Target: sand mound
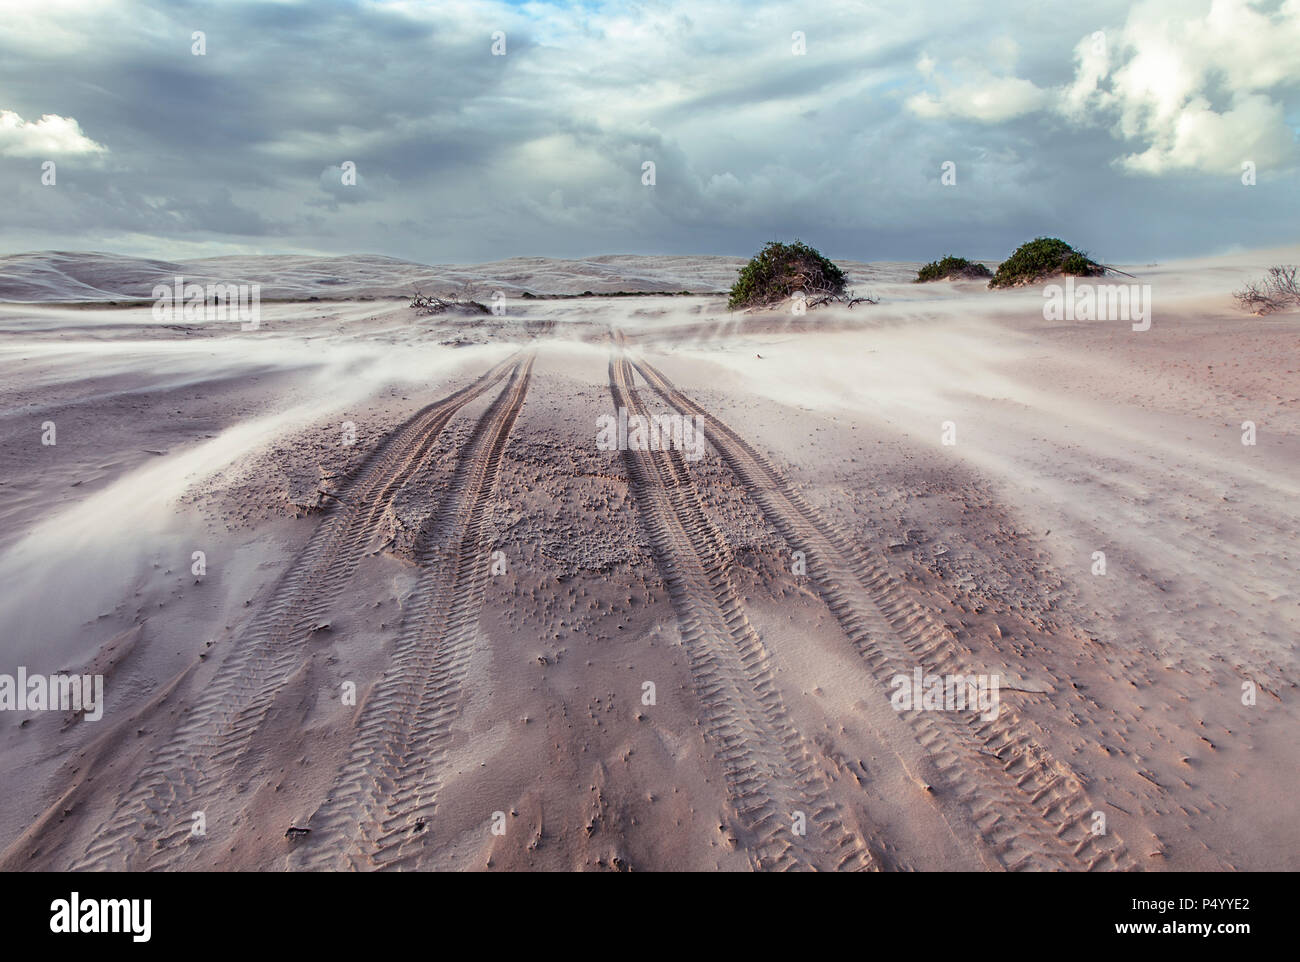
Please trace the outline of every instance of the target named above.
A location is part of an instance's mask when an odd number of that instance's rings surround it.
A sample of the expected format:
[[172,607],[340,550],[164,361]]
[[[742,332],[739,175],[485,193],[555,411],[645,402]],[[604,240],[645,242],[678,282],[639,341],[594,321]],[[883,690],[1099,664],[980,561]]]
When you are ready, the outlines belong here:
[[[458,290],[468,283],[477,287],[482,301],[498,289],[513,298],[526,293],[537,296],[642,292],[646,293],[717,292],[729,289],[745,259],[735,257],[611,255],[575,260],[523,257],[477,265],[426,265],[378,255],[327,257],[295,255],[224,256],[171,262],[100,253],[44,251],[0,257],[0,302],[69,302],[149,299],[155,284],[171,284],[178,274],[196,284],[259,283],[263,300],[341,300],[363,298],[403,297],[417,289],[425,292]],[[915,268],[911,265],[840,263],[856,284],[896,281]]]

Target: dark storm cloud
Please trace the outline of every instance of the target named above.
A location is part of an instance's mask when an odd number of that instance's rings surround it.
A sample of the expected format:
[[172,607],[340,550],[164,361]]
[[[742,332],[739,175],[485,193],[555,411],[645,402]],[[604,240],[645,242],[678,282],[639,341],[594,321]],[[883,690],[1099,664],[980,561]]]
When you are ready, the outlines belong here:
[[[928,258],[948,251],[995,258],[1028,236],[1056,232],[1117,260],[1291,241],[1299,207],[1293,130],[1300,76],[1295,60],[1262,69],[1288,42],[1297,0],[1258,7],[1230,0],[1240,28],[1267,43],[1245,67],[1220,58],[1200,26],[1209,4],[1108,2],[1049,16],[1027,0],[959,10],[923,4],[743,4],[711,1],[592,5],[474,3],[98,3],[54,0],[20,9],[0,38],[0,112],[0,176],[7,208],[0,239],[5,249],[104,248],[162,256],[205,250],[375,251],[425,261],[616,252],[746,252],[766,239],[800,235],[842,258]],[[1097,30],[1111,42],[1102,80],[1094,85],[1078,46]],[[1172,44],[1191,86],[1174,91],[1150,65],[1166,54]],[[1254,189],[1240,184],[1237,152],[1257,154],[1261,173]],[[58,163],[57,186],[41,185],[41,162]],[[957,186],[939,183],[944,161],[956,164]],[[494,30],[506,33],[507,55],[491,55]],[[208,53],[191,55],[192,32],[204,31]],[[342,184],[343,162],[356,164],[357,186]],[[807,54],[791,51],[793,31],[805,33]],[[640,182],[645,161],[656,164],[655,185]]]

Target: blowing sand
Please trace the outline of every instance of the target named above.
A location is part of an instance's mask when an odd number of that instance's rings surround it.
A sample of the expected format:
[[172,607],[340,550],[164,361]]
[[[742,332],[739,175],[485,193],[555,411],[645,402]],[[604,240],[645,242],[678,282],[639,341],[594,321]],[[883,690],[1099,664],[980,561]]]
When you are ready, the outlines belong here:
[[[179,264],[68,254],[3,258],[0,308],[0,672],[103,674],[107,707],[98,722],[60,711],[0,711],[0,845],[5,869],[520,869],[1221,870],[1298,868],[1296,498],[1300,490],[1300,318],[1241,315],[1228,293],[1272,263],[1300,261],[1292,250],[1127,269],[1152,290],[1153,322],[1044,320],[1041,288],[995,293],[974,282],[909,285],[916,265],[845,265],[854,286],[881,296],[876,306],[732,316],[722,296],[668,296],[723,288],[739,263],[729,258],[530,259],[441,270],[382,259],[225,258]],[[148,306],[123,306],[172,274],[263,282],[262,325],[154,320]],[[895,710],[891,680],[915,672],[999,678],[997,717],[969,710]],[[697,418],[707,441],[701,454],[598,447],[599,423],[622,408],[631,416]],[[386,293],[471,281],[507,294],[505,316],[421,318]],[[596,294],[552,301],[522,294]]]

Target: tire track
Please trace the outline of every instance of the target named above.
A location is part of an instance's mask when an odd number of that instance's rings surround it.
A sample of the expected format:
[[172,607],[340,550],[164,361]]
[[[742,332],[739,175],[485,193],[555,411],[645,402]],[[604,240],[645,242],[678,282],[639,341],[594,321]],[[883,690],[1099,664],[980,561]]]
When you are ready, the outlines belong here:
[[[944,780],[944,789],[965,807],[998,860],[1008,869],[1131,869],[1137,867],[1116,835],[1092,835],[1089,822],[1097,806],[1087,797],[1082,777],[1052,757],[1033,736],[1034,724],[1003,704],[995,720],[984,720],[975,712],[902,712]],[[663,374],[642,360],[635,367],[664,401],[684,415],[701,415],[708,424],[710,442],[791,547],[805,552],[809,578],[869,667],[884,693],[891,678],[920,665],[927,674],[968,674],[960,644],[950,631],[904,593],[884,564],[866,556],[840,528],[817,513],[771,463],[722,422],[679,391]]]
[[311,839],[289,857],[290,868],[410,868],[422,858],[434,834],[424,830],[435,811],[452,724],[458,712],[462,680],[473,652],[484,588],[489,572],[488,519],[504,451],[527,392],[533,360],[529,356],[478,423],[464,447],[453,478],[439,509],[421,531],[417,554],[425,572],[408,603],[392,665],[365,700],[359,714],[358,733],[335,790],[311,818]]
[[[657,561],[667,583],[706,717],[702,720],[705,734],[724,770],[729,793],[759,869],[861,869],[878,867],[864,839],[851,829],[817,777],[809,751],[786,712],[774,681],[769,654],[748,618],[726,573],[732,562],[725,540],[708,518],[679,451],[644,452],[624,451],[632,487]],[[625,406],[630,416],[647,414],[634,386],[631,364],[622,356],[610,359],[610,387],[616,409]],[[808,834],[799,838],[791,829],[796,811],[806,814]]]
[[220,792],[269,711],[276,694],[299,664],[310,634],[366,552],[376,523],[401,487],[419,470],[441,431],[458,410],[500,381],[518,362],[512,357],[491,369],[472,384],[423,408],[367,454],[351,475],[308,542],[276,586],[271,598],[184,718],[170,742],[149,762],[111,819],[99,826],[84,854],[72,867],[79,870],[164,865],[182,854],[190,834],[191,801]]

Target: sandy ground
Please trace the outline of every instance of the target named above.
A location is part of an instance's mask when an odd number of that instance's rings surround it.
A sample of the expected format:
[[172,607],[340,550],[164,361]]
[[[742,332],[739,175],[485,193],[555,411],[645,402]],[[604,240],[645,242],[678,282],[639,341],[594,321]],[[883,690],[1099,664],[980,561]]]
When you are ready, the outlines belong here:
[[[1300,261],[1292,249],[1128,269],[1153,290],[1150,331],[1121,320],[1045,321],[1041,288],[995,293],[974,282],[912,286],[900,265],[848,265],[856,287],[879,295],[877,306],[730,316],[720,296],[526,300],[520,293],[717,290],[736,266],[730,258],[598,258],[578,264],[533,259],[437,271],[382,258],[165,263],[54,254],[2,259],[3,297],[38,302],[0,306],[0,672],[104,674],[107,708],[98,722],[65,711],[0,711],[0,841],[4,868],[435,869],[1249,870],[1298,868],[1296,502],[1300,456],[1299,317],[1241,315],[1227,293],[1271,263]],[[64,302],[144,297],[159,276],[203,268],[263,280],[286,302],[264,304],[259,331],[219,322],[156,322],[147,308]],[[681,451],[600,450],[599,419],[617,411],[698,417],[708,443],[698,460]],[[891,679],[914,671],[999,677],[999,711],[894,710]],[[400,301],[368,300],[414,278],[507,291],[505,316],[419,318]],[[305,301],[315,283],[349,299]]]

